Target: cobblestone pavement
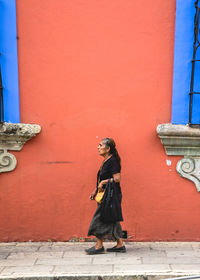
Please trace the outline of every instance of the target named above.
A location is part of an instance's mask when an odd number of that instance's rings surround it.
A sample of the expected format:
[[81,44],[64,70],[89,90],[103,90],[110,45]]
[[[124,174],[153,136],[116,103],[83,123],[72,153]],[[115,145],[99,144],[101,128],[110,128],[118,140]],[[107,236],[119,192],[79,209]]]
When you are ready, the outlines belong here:
[[[87,243],[57,242],[53,243],[49,242],[29,242],[25,243],[0,243],[0,279],[73,279],[133,279],[137,276],[146,279],[149,277],[153,279],[169,278],[173,276],[190,275],[200,275],[200,242],[155,242],[151,243],[147,242],[142,242],[126,243],[127,253],[107,253],[99,255],[91,256],[85,254],[84,250],[89,247],[93,246],[93,243]],[[105,248],[112,247],[114,243],[105,243]]]

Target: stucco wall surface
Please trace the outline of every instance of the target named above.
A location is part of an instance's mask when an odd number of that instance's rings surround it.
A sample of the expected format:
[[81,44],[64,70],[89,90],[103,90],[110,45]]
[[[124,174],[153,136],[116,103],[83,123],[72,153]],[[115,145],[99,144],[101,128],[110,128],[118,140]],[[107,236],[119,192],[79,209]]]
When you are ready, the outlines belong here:
[[[22,151],[16,154],[18,161],[17,169],[13,172],[1,175],[0,208],[0,241],[49,240],[69,240],[74,237],[86,237],[89,224],[96,207],[95,202],[89,201],[89,195],[96,183],[96,174],[102,160],[97,153],[97,147],[101,138],[106,136],[115,138],[122,161],[122,180],[124,221],[122,225],[132,240],[142,241],[153,240],[200,240],[200,197],[192,183],[183,179],[177,175],[175,168],[178,158],[167,157],[156,133],[156,126],[160,123],[170,123],[175,19],[175,0],[142,0],[138,1],[126,0],[86,0],[60,1],[20,0],[17,4],[18,45],[21,122],[28,123],[39,123],[42,127],[42,133],[25,145]],[[166,160],[171,160],[171,166],[168,166]]]

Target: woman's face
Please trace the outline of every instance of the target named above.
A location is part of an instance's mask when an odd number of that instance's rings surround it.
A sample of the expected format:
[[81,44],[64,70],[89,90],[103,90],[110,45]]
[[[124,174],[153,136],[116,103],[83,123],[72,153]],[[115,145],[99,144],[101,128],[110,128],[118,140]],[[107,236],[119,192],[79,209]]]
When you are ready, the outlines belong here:
[[99,144],[99,146],[97,147],[99,154],[99,155],[104,156],[108,154],[109,154],[110,148],[108,147],[101,141]]

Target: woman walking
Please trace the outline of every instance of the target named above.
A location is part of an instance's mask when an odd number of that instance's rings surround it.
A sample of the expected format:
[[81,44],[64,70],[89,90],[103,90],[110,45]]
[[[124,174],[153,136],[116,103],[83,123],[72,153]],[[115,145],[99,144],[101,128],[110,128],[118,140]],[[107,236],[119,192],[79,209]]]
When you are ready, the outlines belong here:
[[[116,147],[114,140],[111,138],[104,138],[100,143],[98,147],[99,155],[104,158],[101,166],[98,172],[97,177],[97,187],[90,196],[90,200],[94,200],[97,192],[104,192],[106,185],[109,181],[114,184],[115,190],[117,194],[117,197],[119,200],[120,205],[121,203],[122,196],[120,184],[121,176],[120,171],[121,173],[121,161],[118,153]],[[105,253],[104,252],[103,242],[104,238],[110,238],[116,240],[117,244],[112,248],[107,249],[108,252],[120,252],[125,253],[126,249],[123,243],[122,236],[122,231],[121,227],[120,222],[110,223],[104,223],[101,219],[101,204],[98,203],[97,209],[94,215],[89,228],[88,235],[89,236],[91,235],[96,236],[97,241],[95,246],[85,250],[88,255]]]

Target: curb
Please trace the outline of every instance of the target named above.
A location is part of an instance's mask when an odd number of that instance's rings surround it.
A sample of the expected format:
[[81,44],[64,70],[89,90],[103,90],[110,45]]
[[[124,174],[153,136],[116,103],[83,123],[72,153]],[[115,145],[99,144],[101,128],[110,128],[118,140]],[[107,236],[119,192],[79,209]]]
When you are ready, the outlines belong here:
[[56,276],[20,276],[15,276],[11,277],[3,276],[5,277],[0,277],[0,280],[159,280],[163,279],[170,280],[174,280],[195,279],[200,280],[200,276],[182,274],[177,275],[165,274],[146,274],[144,275],[102,275],[104,276],[96,275],[76,275]]

